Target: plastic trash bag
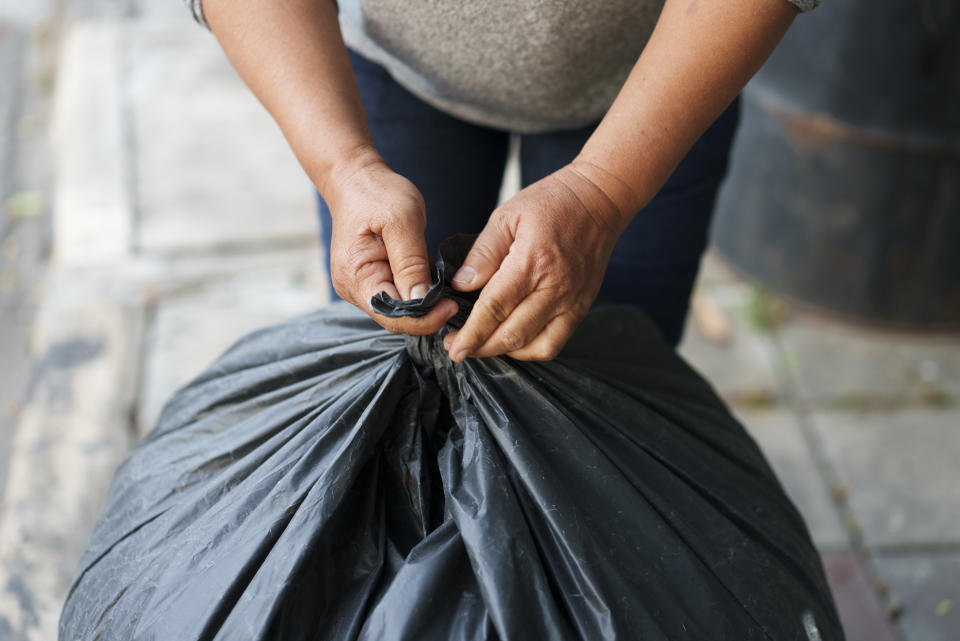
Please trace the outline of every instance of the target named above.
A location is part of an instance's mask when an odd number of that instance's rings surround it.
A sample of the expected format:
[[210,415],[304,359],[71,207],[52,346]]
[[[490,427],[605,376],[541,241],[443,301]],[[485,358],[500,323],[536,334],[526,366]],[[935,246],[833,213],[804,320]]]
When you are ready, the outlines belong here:
[[[332,640],[503,641],[697,639],[835,641],[843,638],[822,567],[805,526],[757,447],[704,381],[676,356],[641,312],[621,307],[592,310],[559,358],[549,363],[519,362],[502,356],[452,364],[442,347],[442,335],[412,337],[390,334],[343,302],[243,338],[168,402],[157,425],[120,466],[61,613],[61,640]],[[446,286],[470,242],[458,236],[442,247],[435,286],[420,304],[377,298],[375,307],[391,314],[422,314],[445,295],[458,299],[461,323],[471,301]]]

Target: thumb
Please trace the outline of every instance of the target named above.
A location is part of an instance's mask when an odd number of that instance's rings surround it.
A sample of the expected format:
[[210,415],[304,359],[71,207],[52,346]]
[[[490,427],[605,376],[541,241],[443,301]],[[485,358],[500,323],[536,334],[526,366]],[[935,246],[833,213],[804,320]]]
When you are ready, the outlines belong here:
[[429,259],[427,253],[425,240],[422,230],[418,231],[411,227],[391,225],[383,229],[381,234],[386,251],[395,286],[403,300],[423,297],[432,283]]
[[513,241],[513,236],[504,226],[492,218],[477,238],[462,265],[458,270],[451,281],[454,288],[461,291],[471,291],[483,287],[498,269],[508,253]]

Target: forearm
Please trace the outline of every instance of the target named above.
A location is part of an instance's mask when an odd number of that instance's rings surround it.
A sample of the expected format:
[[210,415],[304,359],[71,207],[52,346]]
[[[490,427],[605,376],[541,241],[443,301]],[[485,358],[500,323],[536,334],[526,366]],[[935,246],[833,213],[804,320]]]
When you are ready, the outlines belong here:
[[784,0],[667,0],[652,36],[611,108],[574,162],[576,168],[599,187],[614,203],[623,216],[622,226],[656,194],[693,144],[734,98],[771,53],[795,17],[797,10]]
[[333,0],[203,0],[204,16],[230,61],[248,86],[274,118],[310,179],[324,193],[333,170],[375,155],[367,123],[338,23],[336,9]]

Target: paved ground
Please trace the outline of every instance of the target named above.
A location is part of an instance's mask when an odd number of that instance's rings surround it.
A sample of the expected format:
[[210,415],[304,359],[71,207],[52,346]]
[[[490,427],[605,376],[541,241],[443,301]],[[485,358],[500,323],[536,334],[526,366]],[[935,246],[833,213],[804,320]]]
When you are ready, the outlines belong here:
[[50,178],[48,153],[44,135],[43,114],[48,105],[51,86],[50,70],[54,62],[47,32],[38,14],[25,12],[9,19],[0,19],[0,101],[0,328],[0,492],[2,496],[8,463],[7,453],[16,426],[19,409],[31,368],[28,336],[40,291],[49,243],[49,202]]
[[[43,153],[19,141],[16,153],[0,156],[0,190],[5,200],[3,270],[15,261],[34,260],[28,292],[19,285],[3,290],[0,383],[8,409],[0,460],[9,460],[0,508],[0,641],[52,640],[64,592],[115,467],[135,440],[150,428],[164,400],[239,335],[324,303],[325,283],[320,264],[310,187],[271,121],[237,80],[209,35],[191,25],[175,1],[158,8],[135,2],[118,12],[110,2],[64,31],[51,116],[53,181],[43,182]],[[851,641],[955,641],[960,638],[960,496],[956,463],[960,450],[960,339],[874,332],[792,310],[738,278],[715,257],[709,257],[698,286],[693,317],[681,350],[717,387],[764,448],[807,520],[822,553]],[[6,104],[1,92],[0,107],[4,135],[23,129],[42,140],[43,125],[8,127],[24,104]],[[32,239],[26,256],[6,244],[13,228]],[[30,37],[0,32],[0,60],[10,60],[8,39]],[[31,190],[13,169],[15,158],[22,174],[40,178]],[[21,209],[11,215],[11,197],[27,190],[40,196],[12,201]],[[34,103],[44,119],[48,112],[39,89]],[[49,270],[42,268],[47,243],[53,248]]]

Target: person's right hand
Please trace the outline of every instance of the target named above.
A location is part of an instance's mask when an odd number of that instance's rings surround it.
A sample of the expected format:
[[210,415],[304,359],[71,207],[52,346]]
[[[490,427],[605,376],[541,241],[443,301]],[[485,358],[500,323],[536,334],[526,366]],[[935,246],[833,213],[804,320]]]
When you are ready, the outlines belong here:
[[410,181],[389,169],[377,153],[369,150],[332,169],[322,192],[331,211],[333,222],[330,262],[332,284],[339,295],[370,315],[376,322],[391,332],[421,335],[436,333],[457,311],[456,303],[448,299],[443,300],[424,318],[390,318],[371,312],[370,298],[383,291],[395,299],[405,300],[423,297],[431,284],[431,274],[424,236],[426,220],[424,199],[419,191]]

